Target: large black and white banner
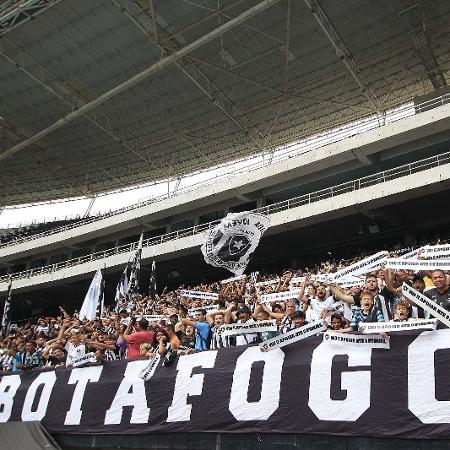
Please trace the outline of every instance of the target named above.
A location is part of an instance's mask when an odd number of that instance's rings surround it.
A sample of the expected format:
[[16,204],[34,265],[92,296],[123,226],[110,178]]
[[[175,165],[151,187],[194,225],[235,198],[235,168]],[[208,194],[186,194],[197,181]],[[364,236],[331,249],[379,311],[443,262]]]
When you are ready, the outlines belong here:
[[230,213],[216,226],[206,234],[205,241],[201,248],[204,258],[207,263],[216,267],[222,267],[232,272],[237,276],[243,274],[248,264],[250,255],[257,247],[262,236],[270,225],[270,218],[264,215],[248,212],[242,212],[240,213]]
[[240,432],[320,433],[340,435],[393,436],[408,438],[450,438],[450,383],[448,377],[450,362],[450,330],[411,332],[392,335],[389,348],[376,348],[365,335],[362,345],[336,344],[320,335],[268,352],[261,352],[258,346],[228,348],[180,356],[169,366],[163,367],[160,362],[148,382],[139,376],[148,365],[150,360],[120,361],[80,368],[28,372],[3,376],[0,381],[0,421],[40,421],[52,433],[93,434],[124,434],[158,432]]

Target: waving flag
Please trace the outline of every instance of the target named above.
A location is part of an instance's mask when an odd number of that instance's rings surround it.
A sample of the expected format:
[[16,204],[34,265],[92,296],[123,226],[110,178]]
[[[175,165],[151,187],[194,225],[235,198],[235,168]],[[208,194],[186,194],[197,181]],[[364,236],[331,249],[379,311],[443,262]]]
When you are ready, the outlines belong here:
[[103,273],[102,269],[98,269],[95,274],[89,288],[79,313],[79,319],[82,320],[86,319],[89,320],[93,320],[99,316],[99,311],[100,311],[103,299],[103,291],[104,287],[103,280]]
[[117,283],[115,298],[115,305],[116,305],[115,309],[117,312],[117,306],[120,300],[126,297],[128,290],[128,263],[125,267],[118,284]]
[[143,234],[141,234],[136,252],[134,258],[131,268],[131,271],[129,280],[128,289],[127,293],[130,295],[139,292],[139,282],[141,263],[142,250],[143,240]]
[[153,261],[152,264],[150,279],[149,284],[149,296],[153,299],[156,297],[157,293],[156,274],[156,261]]
[[270,225],[270,218],[262,215],[249,212],[243,212],[241,213],[229,214],[215,227],[206,234],[206,239],[201,248],[203,254],[206,262],[216,267],[223,267],[237,275],[242,275],[248,264],[250,255],[257,247],[262,236]]

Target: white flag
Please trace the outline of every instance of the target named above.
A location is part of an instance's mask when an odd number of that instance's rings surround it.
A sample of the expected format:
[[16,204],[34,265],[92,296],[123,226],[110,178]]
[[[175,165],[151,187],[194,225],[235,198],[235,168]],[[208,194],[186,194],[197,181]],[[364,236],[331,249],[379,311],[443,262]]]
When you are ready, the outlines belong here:
[[94,320],[98,314],[98,310],[103,296],[103,274],[101,269],[98,269],[94,276],[87,293],[82,306],[79,313],[79,319],[82,320],[86,319],[89,320]]
[[249,262],[249,256],[256,249],[263,234],[270,225],[270,218],[266,216],[249,212],[243,212],[241,213],[229,214],[216,226],[206,234],[206,239],[201,248],[201,250],[207,263],[216,267],[221,267],[225,268],[236,275],[242,275]]

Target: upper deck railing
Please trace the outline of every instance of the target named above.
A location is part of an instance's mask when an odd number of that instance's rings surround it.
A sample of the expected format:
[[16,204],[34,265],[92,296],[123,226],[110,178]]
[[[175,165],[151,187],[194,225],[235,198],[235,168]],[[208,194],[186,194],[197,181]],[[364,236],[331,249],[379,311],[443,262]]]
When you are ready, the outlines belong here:
[[60,226],[38,233],[16,238],[4,243],[0,244],[0,248],[8,247],[40,238],[60,233],[133,210],[183,194],[194,191],[207,185],[226,180],[261,168],[292,157],[301,154],[307,153],[329,144],[338,142],[342,140],[362,133],[400,120],[413,115],[450,102],[450,94],[445,94],[422,103],[414,105],[410,102],[384,112],[382,116],[371,116],[346,126],[308,138],[301,142],[292,143],[262,156],[262,160],[233,171],[224,173],[207,181],[203,181],[163,195],[146,199],[130,205],[94,216],[88,217],[66,225]]
[[[258,213],[267,215],[309,204],[328,198],[355,191],[405,176],[450,163],[450,151],[445,153],[427,158],[391,169],[343,183],[327,188],[252,210]],[[0,277],[0,282],[7,282],[10,276],[14,279],[22,279],[53,272],[88,262],[102,259],[122,253],[130,252],[136,249],[138,242],[120,246],[73,259]],[[152,246],[189,236],[193,236],[204,232],[220,222],[220,219],[210,222],[143,240],[143,248]]]

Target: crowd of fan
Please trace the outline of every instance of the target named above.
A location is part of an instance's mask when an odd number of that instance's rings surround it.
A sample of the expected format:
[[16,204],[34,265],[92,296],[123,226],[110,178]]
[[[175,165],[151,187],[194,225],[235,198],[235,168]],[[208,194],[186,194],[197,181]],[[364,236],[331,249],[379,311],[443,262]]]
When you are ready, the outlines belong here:
[[[230,346],[253,345],[318,320],[325,321],[327,327],[341,333],[357,332],[359,323],[393,320],[413,320],[427,317],[426,311],[406,300],[400,288],[404,281],[450,311],[450,275],[439,270],[421,273],[402,270],[394,271],[383,268],[365,275],[360,284],[344,289],[337,285],[313,281],[314,275],[332,273],[354,262],[356,258],[345,263],[325,262],[313,268],[285,270],[279,278],[276,274],[260,274],[252,280],[247,276],[235,281],[181,287],[175,291],[165,291],[153,297],[135,294],[121,300],[113,307],[105,309],[103,318],[90,321],[80,321],[76,314],[70,315],[61,307],[60,317],[43,317],[32,323],[11,327],[9,334],[0,340],[0,369],[4,372],[18,372],[29,369],[78,366],[80,362],[102,362],[121,359],[150,358],[159,353],[169,363],[168,355],[185,354]],[[221,326],[226,323],[247,323],[275,318],[279,330],[230,336],[222,334]],[[298,297],[292,300],[264,303],[260,301],[263,294],[287,291],[294,287],[295,277],[305,277],[299,286]],[[181,295],[184,290],[218,293],[217,300],[202,300]]]

